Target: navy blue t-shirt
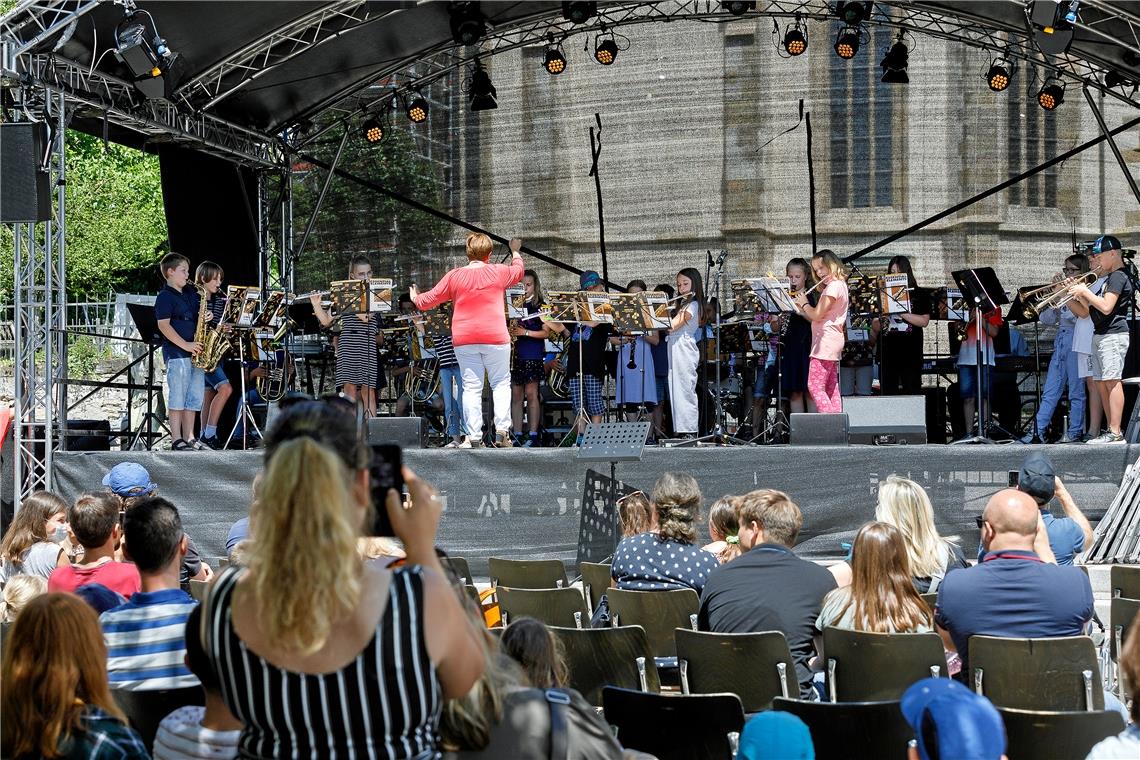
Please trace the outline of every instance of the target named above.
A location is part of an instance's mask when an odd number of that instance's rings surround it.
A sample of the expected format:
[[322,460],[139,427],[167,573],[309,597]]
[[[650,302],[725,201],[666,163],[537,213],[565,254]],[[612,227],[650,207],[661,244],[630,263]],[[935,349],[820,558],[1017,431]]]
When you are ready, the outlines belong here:
[[1085,624],[1093,617],[1094,601],[1089,579],[1080,569],[1044,563],[1033,551],[1005,550],[986,554],[978,566],[947,574],[939,589],[935,618],[937,624],[950,633],[963,662],[962,673],[968,674],[968,640],[973,634],[1021,638],[1042,638],[1081,635]]
[[[521,360],[541,360],[545,353],[545,339],[521,336],[516,339],[517,358]],[[520,320],[520,325],[525,329],[536,332],[544,329],[541,317],[536,316],[525,320]],[[525,310],[527,314],[540,312],[541,305],[532,300],[526,302]]]
[[[186,341],[193,341],[198,321],[199,297],[194,287],[188,284],[181,292],[166,284],[158,294],[155,303],[155,320],[169,319],[171,325],[179,336]],[[190,357],[188,352],[170,342],[164,335],[162,341],[164,361]]]
[[710,573],[720,565],[715,556],[695,545],[662,539],[656,534],[646,532],[622,539],[615,552],[611,569],[612,576],[618,588],[631,590],[648,591],[691,588],[700,593]]
[[1074,556],[1083,550],[1085,538],[1084,532],[1074,519],[1065,517],[1057,519],[1047,508],[1041,512],[1047,532],[1050,545],[1058,564],[1064,566],[1073,565]]

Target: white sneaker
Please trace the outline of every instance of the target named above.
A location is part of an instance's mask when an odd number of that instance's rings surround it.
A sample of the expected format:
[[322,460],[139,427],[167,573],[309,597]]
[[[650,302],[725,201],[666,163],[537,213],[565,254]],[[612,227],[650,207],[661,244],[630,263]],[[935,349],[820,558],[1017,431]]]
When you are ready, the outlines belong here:
[[1114,433],[1110,431],[1107,431],[1095,438],[1086,442],[1090,445],[1115,444],[1120,444],[1124,443],[1124,436],[1120,433]]

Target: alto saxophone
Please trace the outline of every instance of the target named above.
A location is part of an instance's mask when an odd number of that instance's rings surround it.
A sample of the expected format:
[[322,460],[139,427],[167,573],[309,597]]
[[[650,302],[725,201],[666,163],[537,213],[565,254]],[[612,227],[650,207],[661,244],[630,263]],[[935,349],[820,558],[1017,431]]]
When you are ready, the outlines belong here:
[[202,348],[200,352],[192,357],[192,366],[201,369],[205,372],[212,372],[218,365],[224,356],[230,349],[230,343],[226,336],[222,335],[220,328],[210,327],[206,318],[209,304],[209,294],[204,286],[195,285],[200,295],[200,307],[194,341],[200,344]]

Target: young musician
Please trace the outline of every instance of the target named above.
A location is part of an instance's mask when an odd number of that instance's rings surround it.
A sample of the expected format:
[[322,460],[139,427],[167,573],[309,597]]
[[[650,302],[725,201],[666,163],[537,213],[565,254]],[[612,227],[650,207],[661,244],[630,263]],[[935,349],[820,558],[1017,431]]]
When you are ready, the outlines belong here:
[[452,437],[446,448],[459,448],[464,442],[464,435],[462,405],[462,378],[457,358],[456,358],[451,336],[449,332],[430,335],[438,361],[438,369],[447,435]]
[[[959,395],[961,399],[966,431],[972,430],[976,420],[976,391],[980,384],[983,402],[982,419],[988,419],[992,368],[994,364],[994,339],[1000,331],[1003,321],[1000,307],[982,315],[983,332],[981,345],[982,353],[982,367],[977,367],[977,330],[976,307],[971,307],[968,317],[969,321],[966,327],[966,338],[959,344],[958,365]],[[953,327],[962,323],[952,322]]]
[[[342,328],[336,344],[336,383],[349,398],[361,401],[367,416],[376,416],[376,389],[378,377],[378,359],[376,347],[379,339],[380,313],[367,313],[338,316]],[[371,260],[363,256],[355,256],[349,261],[348,280],[369,280],[372,276]],[[334,319],[321,305],[319,294],[314,294],[310,299],[318,320],[326,327],[333,323]]]
[[[1079,441],[1084,442],[1100,436],[1103,417],[1103,410],[1094,372],[1093,351],[1093,341],[1094,327],[1091,316],[1080,316],[1074,312],[1075,322],[1073,332],[1072,351],[1076,358],[1077,373],[1085,387],[1086,407],[1088,411],[1088,423]],[[1100,276],[1091,284],[1090,289],[1094,292],[1100,292],[1106,279],[1102,271],[1098,270]]]
[[1112,235],[1102,235],[1093,244],[1089,257],[1090,264],[1105,273],[1106,279],[1100,291],[1094,294],[1086,285],[1078,283],[1070,287],[1069,291],[1075,298],[1070,303],[1074,313],[1080,316],[1091,315],[1094,325],[1093,352],[1094,374],[1098,378],[1097,387],[1105,413],[1108,430],[1088,443],[1093,444],[1121,443],[1124,439],[1121,429],[1124,395],[1121,381],[1130,338],[1128,320],[1134,296],[1134,288],[1130,275],[1123,269],[1124,263],[1120,241]]
[[[222,443],[217,437],[217,426],[220,415],[232,393],[232,386],[223,368],[223,363],[219,362],[218,366],[210,372],[205,374],[205,386],[201,416],[201,443],[210,448],[215,449],[221,448]],[[220,291],[224,275],[222,268],[214,262],[204,261],[195,269],[195,283],[206,291],[209,300],[207,308],[211,327],[216,328],[220,323],[224,310],[226,300]]]
[[195,417],[201,408],[204,388],[204,372],[193,366],[191,357],[202,351],[202,346],[194,340],[198,324],[199,300],[196,290],[189,284],[189,260],[180,254],[170,252],[160,260],[159,269],[167,283],[155,300],[155,315],[159,331],[163,339],[163,357],[167,370],[167,404],[173,451],[202,449],[206,446],[195,440],[193,434]]
[[[668,330],[657,330],[658,343],[651,346],[654,365],[655,381],[655,388],[657,403],[651,414],[655,435],[665,436],[665,408],[668,397],[668,374],[669,366],[667,337]],[[663,283],[655,286],[654,291],[665,293],[667,299],[672,299],[675,292],[673,286],[667,283]]]
[[883,395],[916,395],[922,393],[922,366],[924,350],[923,329],[928,326],[931,314],[930,299],[919,289],[908,257],[900,255],[892,258],[888,264],[888,274],[906,274],[910,298],[910,312],[889,315],[884,325],[882,319],[875,319],[872,324],[872,339],[879,351],[880,357],[880,388]]
[[[606,373],[605,351],[613,326],[608,323],[586,322],[567,327],[560,323],[550,323],[550,327],[557,332],[568,332],[567,371],[571,398],[578,416],[576,445],[581,446],[585,430],[584,413],[592,424],[600,423],[605,410],[605,404],[603,392]],[[583,291],[602,292],[605,286],[599,274],[591,269],[580,274],[580,287]]]
[[808,374],[808,390],[819,413],[841,413],[842,405],[839,384],[839,366],[845,340],[844,331],[848,308],[848,291],[846,283],[847,270],[834,252],[825,249],[816,253],[811,260],[812,270],[823,287],[817,304],[812,307],[805,293],[800,292],[795,301],[801,313],[811,322],[812,341]]
[[674,434],[683,437],[693,437],[698,433],[699,417],[696,388],[700,354],[697,344],[697,336],[703,325],[704,294],[701,276],[695,268],[685,268],[678,273],[675,279],[678,297],[683,299],[674,307],[670,333],[667,339],[669,351],[669,394],[672,411]]
[[[781,314],[776,321],[777,329],[781,329],[781,373],[782,391],[788,400],[788,405],[790,413],[801,413],[807,411],[808,372],[812,339],[812,330],[810,321],[800,314]],[[818,301],[818,294],[812,290],[815,285],[813,270],[805,259],[797,257],[790,260],[786,266],[785,272],[790,281],[791,293],[808,293],[808,304],[815,305]]]
[[[517,442],[526,447],[539,447],[539,429],[542,419],[539,392],[539,386],[544,374],[545,341],[549,332],[540,316],[535,316],[528,319],[517,321],[510,328],[510,333],[514,340],[514,358],[511,374],[513,432]],[[523,278],[526,290],[524,312],[537,315],[542,310],[544,299],[538,274],[534,270],[526,269]],[[528,436],[524,443],[521,439],[524,395],[526,401]]]
[[[620,347],[618,361],[617,390],[616,403],[627,412],[634,413],[630,418],[635,420],[638,407],[644,405],[646,411],[652,413],[657,405],[656,382],[653,347],[660,343],[658,331],[652,330],[643,335],[614,337],[610,340]],[[644,280],[634,279],[627,284],[626,293],[635,293],[647,291]]]

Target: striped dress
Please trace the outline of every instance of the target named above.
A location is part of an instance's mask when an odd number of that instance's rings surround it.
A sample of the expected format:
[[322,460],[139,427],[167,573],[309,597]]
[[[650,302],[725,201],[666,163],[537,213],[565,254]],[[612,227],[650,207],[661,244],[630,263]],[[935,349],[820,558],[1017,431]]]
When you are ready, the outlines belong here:
[[[379,314],[358,315],[350,314],[339,318],[343,329],[338,338],[337,349],[336,380],[338,387],[348,383],[364,387],[375,387],[378,383],[378,359],[376,343],[380,320]],[[361,321],[360,316],[366,316],[366,321]]]
[[208,628],[203,646],[221,683],[221,695],[233,714],[245,724],[239,742],[240,756],[256,758],[301,757],[436,758],[442,694],[435,668],[429,657],[423,634],[423,580],[419,567],[406,567],[392,572],[388,602],[373,638],[354,660],[339,670],[318,675],[300,673],[277,667],[250,651],[233,630],[231,608],[233,591],[243,569],[229,568],[215,582],[204,615]]

